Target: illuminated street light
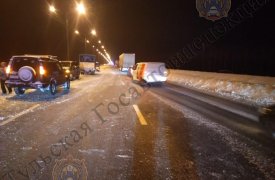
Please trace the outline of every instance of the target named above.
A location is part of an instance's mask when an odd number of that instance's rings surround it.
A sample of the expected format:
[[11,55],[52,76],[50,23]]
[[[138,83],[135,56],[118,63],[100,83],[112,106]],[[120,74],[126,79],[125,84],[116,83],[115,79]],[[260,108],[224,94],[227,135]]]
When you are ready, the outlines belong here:
[[90,41],[88,40],[86,40],[86,43],[90,43]]
[[56,8],[52,5],[49,6],[49,11],[52,13],[56,13]]
[[101,44],[101,40],[99,40],[98,43]]
[[79,31],[77,30],[75,30],[75,34],[79,35]]
[[94,28],[91,32],[92,35],[95,36],[96,36],[96,30]]
[[79,14],[82,15],[86,13],[86,11],[85,7],[83,3],[77,3],[76,5],[76,9]]
[[[64,15],[66,32],[66,46],[67,56],[67,60],[70,60],[70,47],[69,30],[69,15],[68,11],[65,11]],[[77,3],[76,6],[76,10],[78,13],[78,14],[82,15],[86,13],[86,11],[85,7],[83,3]],[[56,13],[57,10],[56,9],[53,5],[49,5],[49,12],[52,13]],[[78,31],[74,31],[76,32],[74,33],[78,35],[79,33]],[[86,42],[85,43],[86,45]]]
[[103,50],[104,48],[103,44],[102,46],[101,46]]

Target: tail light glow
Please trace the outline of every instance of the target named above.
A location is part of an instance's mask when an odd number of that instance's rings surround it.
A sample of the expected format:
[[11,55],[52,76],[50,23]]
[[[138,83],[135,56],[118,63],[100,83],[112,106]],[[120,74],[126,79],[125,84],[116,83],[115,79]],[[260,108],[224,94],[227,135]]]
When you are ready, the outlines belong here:
[[11,68],[9,64],[6,69],[6,74],[10,74],[11,70]]
[[44,67],[42,66],[41,65],[39,69],[40,75],[44,75],[46,73]]

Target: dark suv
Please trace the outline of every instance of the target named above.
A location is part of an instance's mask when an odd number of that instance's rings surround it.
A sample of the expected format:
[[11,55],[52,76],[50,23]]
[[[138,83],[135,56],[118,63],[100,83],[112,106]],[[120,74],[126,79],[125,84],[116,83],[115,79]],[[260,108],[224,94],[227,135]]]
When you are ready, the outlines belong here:
[[80,69],[78,63],[75,61],[60,61],[61,64],[64,70],[68,73],[69,73],[71,81],[72,80],[81,78],[80,77]]
[[10,60],[8,67],[6,69],[8,76],[8,80],[5,82],[7,86],[12,87],[17,95],[24,94],[26,89],[38,89],[42,91],[49,90],[52,95],[56,94],[58,86],[63,85],[66,90],[70,89],[70,82],[69,75],[63,70],[62,66],[55,56],[45,55],[24,55],[20,56],[13,56]]

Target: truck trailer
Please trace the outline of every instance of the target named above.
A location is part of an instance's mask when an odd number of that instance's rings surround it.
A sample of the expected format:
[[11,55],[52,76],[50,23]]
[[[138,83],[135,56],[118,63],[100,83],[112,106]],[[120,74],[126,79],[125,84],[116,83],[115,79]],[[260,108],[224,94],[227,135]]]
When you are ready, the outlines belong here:
[[79,57],[80,68],[80,72],[83,74],[95,74],[96,70],[96,57],[95,55],[87,54],[80,54]]
[[120,71],[127,71],[127,70],[135,65],[135,54],[133,53],[124,53],[120,55],[119,58],[119,67]]

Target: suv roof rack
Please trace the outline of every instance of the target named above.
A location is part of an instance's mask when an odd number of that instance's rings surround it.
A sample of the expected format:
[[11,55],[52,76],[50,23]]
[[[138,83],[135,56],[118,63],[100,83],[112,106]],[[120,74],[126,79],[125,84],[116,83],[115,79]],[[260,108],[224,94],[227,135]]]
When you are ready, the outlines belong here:
[[28,54],[24,54],[24,56],[29,56],[36,57],[40,58],[38,57],[42,58],[46,58],[57,59],[57,56],[49,55],[36,55]]

